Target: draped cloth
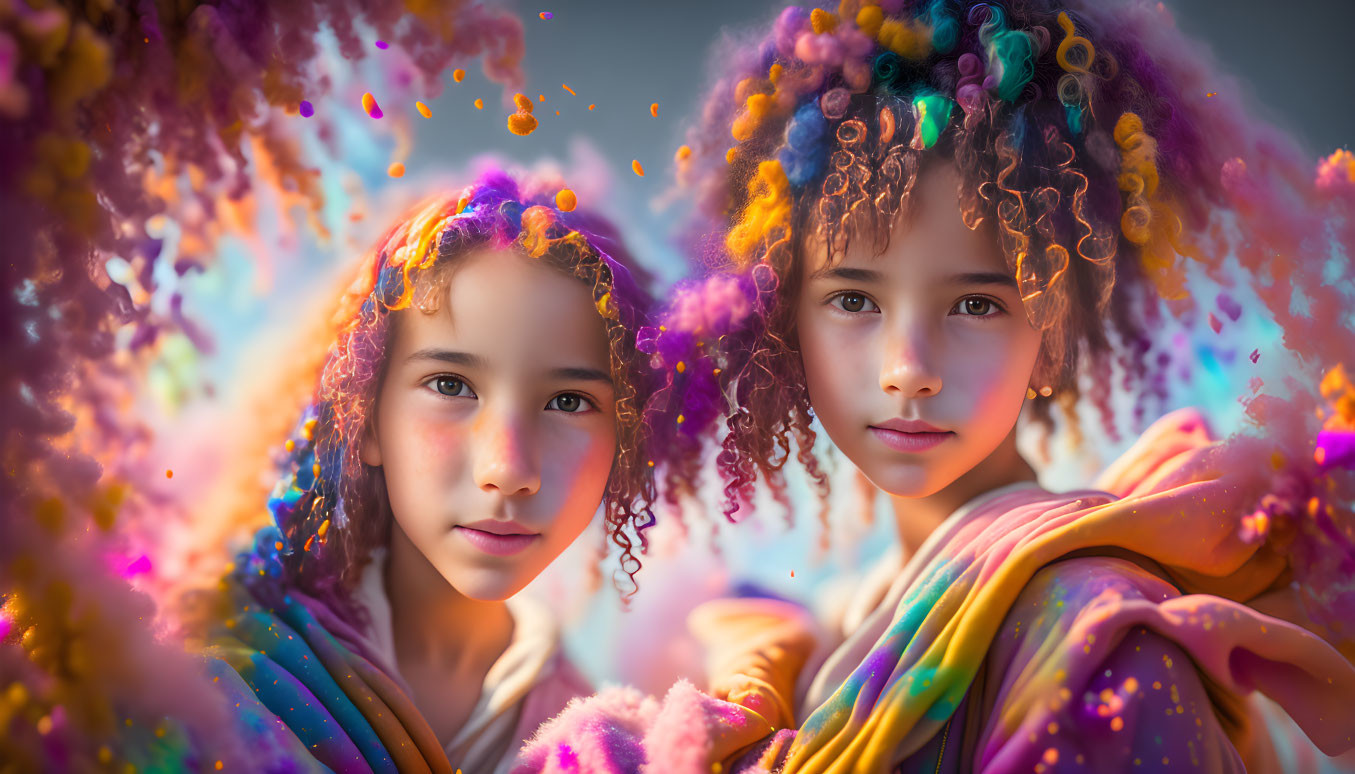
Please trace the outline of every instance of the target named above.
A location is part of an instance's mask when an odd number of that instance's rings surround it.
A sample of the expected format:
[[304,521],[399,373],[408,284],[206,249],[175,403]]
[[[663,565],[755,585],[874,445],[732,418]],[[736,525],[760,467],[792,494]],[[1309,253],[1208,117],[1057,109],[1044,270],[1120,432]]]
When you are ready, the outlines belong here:
[[516,625],[511,645],[489,670],[476,707],[456,737],[444,746],[415,706],[394,662],[389,606],[380,577],[385,558],[378,553],[365,571],[354,597],[367,611],[371,624],[358,628],[321,601],[283,585],[271,572],[266,550],[255,549],[221,584],[227,608],[212,629],[207,650],[213,679],[235,702],[238,723],[273,771],[391,772],[492,772],[504,770],[523,741],[540,723],[557,713],[569,699],[590,690],[560,653],[556,633],[539,607],[519,601],[509,605]]
[[[1274,514],[1303,511],[1303,502],[1282,503],[1284,491],[1307,493],[1276,477],[1286,465],[1265,440],[1240,436],[1215,444],[1199,414],[1183,409],[1156,422],[1097,482],[1098,489],[1057,494],[1030,487],[997,492],[943,524],[895,579],[878,609],[823,667],[846,676],[827,686],[794,731],[779,727],[765,709],[788,707],[784,691],[806,660],[781,656],[802,651],[741,636],[740,616],[776,614],[765,600],[737,600],[715,614],[697,613],[699,632],[727,672],[712,681],[730,702],[710,695],[702,712],[687,713],[684,734],[723,770],[807,772],[958,771],[1044,771],[1075,763],[1097,771],[1198,766],[1208,771],[1239,771],[1256,748],[1257,731],[1242,700],[1258,691],[1284,710],[1320,750],[1335,755],[1355,747],[1355,714],[1347,709],[1355,687],[1349,640],[1325,641],[1292,598],[1289,561]],[[589,705],[580,701],[539,735],[527,752],[587,741]],[[726,719],[766,732],[761,741],[731,752]],[[711,770],[673,767],[644,748],[635,753],[656,771]],[[785,643],[807,636],[783,613]],[[554,770],[547,755],[532,770]],[[740,692],[738,675],[754,677]],[[618,712],[601,713],[604,728]]]

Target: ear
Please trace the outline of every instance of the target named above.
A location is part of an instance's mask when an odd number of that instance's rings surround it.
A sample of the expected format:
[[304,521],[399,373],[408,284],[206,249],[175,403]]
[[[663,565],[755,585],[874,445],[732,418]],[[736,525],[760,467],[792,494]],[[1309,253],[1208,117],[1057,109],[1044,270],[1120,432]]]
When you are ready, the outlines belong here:
[[366,422],[365,427],[359,439],[359,457],[364,464],[374,467],[382,466],[382,459],[379,442],[375,426],[375,418],[373,417]]

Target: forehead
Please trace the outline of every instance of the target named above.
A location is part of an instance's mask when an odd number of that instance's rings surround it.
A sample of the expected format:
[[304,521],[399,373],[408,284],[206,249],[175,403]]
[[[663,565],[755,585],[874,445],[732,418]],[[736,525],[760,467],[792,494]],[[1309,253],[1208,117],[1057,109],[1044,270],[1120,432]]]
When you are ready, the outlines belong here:
[[437,310],[429,314],[412,308],[396,312],[392,344],[397,353],[408,353],[429,346],[458,346],[484,356],[489,360],[536,362],[543,367],[556,366],[560,360],[587,361],[592,367],[607,368],[607,341],[605,325],[595,306],[589,286],[561,270],[511,250],[488,249],[455,258],[436,296]]
[[[844,252],[831,256],[820,227],[806,242],[804,268],[809,275],[834,265],[870,265],[873,270],[886,272],[910,270],[940,275],[958,272],[1010,272],[997,235],[987,220],[976,229],[970,229],[965,223],[959,200],[962,177],[950,161],[936,161],[923,166],[904,206],[884,234],[870,233],[870,225],[853,229]],[[872,223],[868,217],[859,222]]]

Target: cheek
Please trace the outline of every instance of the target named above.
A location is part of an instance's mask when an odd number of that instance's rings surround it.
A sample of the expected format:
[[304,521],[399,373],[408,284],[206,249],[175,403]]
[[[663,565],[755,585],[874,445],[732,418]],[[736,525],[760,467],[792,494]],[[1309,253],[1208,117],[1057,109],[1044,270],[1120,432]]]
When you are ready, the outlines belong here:
[[870,367],[868,354],[874,345],[867,330],[820,323],[802,326],[800,338],[801,355],[812,407],[826,428],[835,423],[837,417],[866,397],[864,393],[877,387],[875,373]]
[[614,458],[616,441],[614,429],[600,421],[592,427],[560,427],[542,434],[542,447],[540,451],[543,470],[543,489],[549,485],[556,496],[547,498],[566,511],[581,511],[591,515],[601,500]]
[[[382,417],[381,436],[385,474],[389,486],[411,491],[423,491],[459,478],[467,464],[467,428],[465,422],[436,411],[420,409],[415,400]],[[397,492],[391,492],[393,502],[398,496]]]
[[991,337],[984,342],[961,345],[957,348],[965,353],[962,374],[959,380],[966,403],[972,406],[976,416],[987,424],[1011,417],[1012,423],[1000,422],[1004,425],[1014,424],[1014,418],[1023,403],[1038,352],[1038,333],[1024,329],[1013,335]]

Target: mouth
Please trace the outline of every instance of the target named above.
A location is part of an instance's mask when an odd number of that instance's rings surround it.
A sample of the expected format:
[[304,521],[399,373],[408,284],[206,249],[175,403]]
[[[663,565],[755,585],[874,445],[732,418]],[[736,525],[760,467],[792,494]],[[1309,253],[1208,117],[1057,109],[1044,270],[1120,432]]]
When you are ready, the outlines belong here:
[[887,421],[869,426],[869,430],[881,443],[895,451],[911,453],[925,452],[943,443],[955,435],[954,431],[946,431],[919,420],[904,420],[895,418]]
[[541,535],[513,522],[493,520],[483,520],[467,525],[456,525],[452,530],[477,549],[489,555],[502,557],[514,555],[524,550],[537,540]]

